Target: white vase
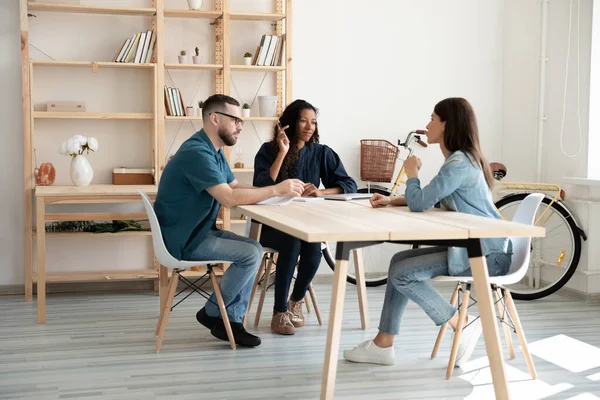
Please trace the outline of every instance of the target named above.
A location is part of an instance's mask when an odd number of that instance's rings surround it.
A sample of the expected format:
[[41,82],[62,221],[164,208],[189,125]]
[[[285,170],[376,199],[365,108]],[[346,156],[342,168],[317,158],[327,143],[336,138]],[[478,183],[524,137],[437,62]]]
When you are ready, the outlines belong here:
[[189,8],[193,10],[196,10],[201,9],[202,5],[202,0],[187,0]]
[[252,59],[251,57],[244,57],[244,64],[247,65],[251,65]]
[[197,108],[197,116],[202,117],[202,108]]
[[202,56],[194,56],[196,55],[192,56],[193,64],[201,64],[202,62]]
[[72,157],[70,168],[70,175],[72,183],[76,186],[86,186],[90,184],[93,178],[93,170],[90,164],[87,159],[84,155],[77,155]]
[[260,116],[263,117],[275,117],[276,115],[278,96],[258,96]]
[[179,62],[181,64],[186,64],[188,63],[187,59],[188,61],[188,56],[186,55],[183,56],[181,55],[178,56]]
[[185,110],[185,112],[186,116],[190,116],[190,117],[194,115],[194,107],[192,106],[187,106]]
[[250,109],[242,109],[242,112],[243,118],[249,118],[250,116]]

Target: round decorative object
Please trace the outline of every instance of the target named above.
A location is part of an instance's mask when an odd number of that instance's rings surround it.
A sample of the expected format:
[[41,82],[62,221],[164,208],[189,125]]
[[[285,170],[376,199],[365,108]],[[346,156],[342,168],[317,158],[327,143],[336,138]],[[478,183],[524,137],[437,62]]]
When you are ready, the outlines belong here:
[[93,178],[93,170],[89,162],[85,156],[81,155],[75,155],[72,159],[70,169],[70,175],[72,183],[76,186],[86,186],[90,184]]
[[56,172],[55,168],[52,163],[42,163],[39,168],[36,169],[36,184],[40,186],[48,186],[53,184],[55,180]]

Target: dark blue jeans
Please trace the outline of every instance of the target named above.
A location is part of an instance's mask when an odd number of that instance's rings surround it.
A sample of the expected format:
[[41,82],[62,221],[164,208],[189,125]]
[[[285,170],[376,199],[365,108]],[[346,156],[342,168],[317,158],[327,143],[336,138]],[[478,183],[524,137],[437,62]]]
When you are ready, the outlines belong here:
[[298,271],[294,287],[291,298],[296,301],[302,300],[305,296],[307,290],[319,267],[321,256],[321,243],[308,243],[272,228],[266,225],[263,225],[260,237],[261,246],[273,248],[279,252],[276,265],[275,294],[274,310],[277,312],[283,312],[287,311],[287,306],[289,289],[296,265],[298,262]]

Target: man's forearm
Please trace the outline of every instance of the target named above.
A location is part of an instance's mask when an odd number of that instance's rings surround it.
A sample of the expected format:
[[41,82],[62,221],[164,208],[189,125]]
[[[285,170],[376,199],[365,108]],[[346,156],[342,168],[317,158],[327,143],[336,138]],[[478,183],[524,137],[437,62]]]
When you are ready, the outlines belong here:
[[274,196],[276,196],[275,187],[273,186],[267,186],[269,187],[255,188],[237,188],[232,189],[232,195],[231,204],[227,205],[228,208],[232,208],[239,205],[245,205],[254,204]]

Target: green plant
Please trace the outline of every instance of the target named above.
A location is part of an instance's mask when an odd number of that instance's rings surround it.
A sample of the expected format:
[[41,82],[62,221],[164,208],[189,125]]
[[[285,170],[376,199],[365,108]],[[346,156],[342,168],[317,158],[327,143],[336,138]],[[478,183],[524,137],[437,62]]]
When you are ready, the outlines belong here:
[[195,47],[195,52],[196,56],[199,56],[199,48],[197,47]]
[[130,220],[112,220],[114,221],[100,223],[93,221],[63,221],[47,223],[45,228],[46,232],[82,232],[105,233],[113,233],[127,231],[148,231],[148,229],[143,227],[138,221]]
[[183,49],[180,53],[181,56],[185,56],[186,55],[186,51],[184,50]]
[[203,107],[204,103],[203,101],[199,101],[198,104],[198,106],[201,110]]
[[247,52],[244,54],[244,58],[251,58],[252,56],[253,55],[249,52]]
[[250,105],[249,107],[248,103],[245,103],[242,105],[242,109],[250,109]]

